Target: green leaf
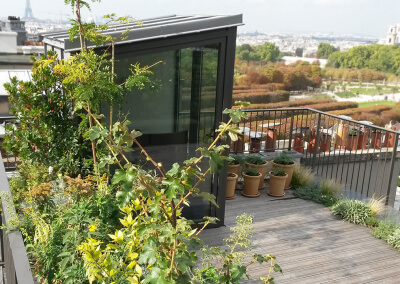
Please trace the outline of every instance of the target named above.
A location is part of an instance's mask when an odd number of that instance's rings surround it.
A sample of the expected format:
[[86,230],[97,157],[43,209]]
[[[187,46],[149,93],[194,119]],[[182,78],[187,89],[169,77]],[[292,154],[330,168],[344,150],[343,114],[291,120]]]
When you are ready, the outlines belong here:
[[199,196],[210,202],[218,208],[219,208],[219,206],[216,202],[216,198],[213,194],[206,192],[201,192],[196,195]]
[[143,246],[142,252],[139,257],[138,262],[139,263],[146,266],[151,265],[153,265],[156,261],[157,248],[155,247],[155,243],[152,241],[148,242]]
[[132,189],[128,190],[122,189],[116,193],[116,197],[118,202],[121,206],[125,206],[132,200],[136,199],[136,196]]
[[211,152],[210,154],[210,158],[209,162],[211,170],[211,174],[217,173],[217,172],[223,168],[223,160],[218,153],[214,152]]
[[99,126],[95,126],[90,129],[89,138],[92,141],[97,139],[101,136],[100,135],[101,130]]
[[279,272],[283,273],[282,268],[277,264],[275,264],[273,268],[275,272]]
[[240,283],[240,280],[246,278],[247,276],[247,270],[246,266],[238,265],[229,265],[229,269],[231,274],[232,282],[235,283]]

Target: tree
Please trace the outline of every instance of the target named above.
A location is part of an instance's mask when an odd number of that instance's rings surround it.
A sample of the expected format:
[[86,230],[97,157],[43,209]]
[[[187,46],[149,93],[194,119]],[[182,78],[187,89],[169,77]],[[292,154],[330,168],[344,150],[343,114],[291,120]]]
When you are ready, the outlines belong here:
[[244,44],[239,46],[238,46],[236,50],[236,59],[239,59],[245,61],[258,61],[262,59],[260,57],[252,46],[248,44]]
[[280,60],[282,56],[282,55],[279,49],[276,45],[272,43],[267,42],[262,45],[258,47],[257,54],[260,56],[261,60],[265,61],[276,62]]
[[339,49],[334,47],[333,45],[326,43],[320,43],[318,47],[317,53],[317,57],[326,59],[333,53],[339,50]]

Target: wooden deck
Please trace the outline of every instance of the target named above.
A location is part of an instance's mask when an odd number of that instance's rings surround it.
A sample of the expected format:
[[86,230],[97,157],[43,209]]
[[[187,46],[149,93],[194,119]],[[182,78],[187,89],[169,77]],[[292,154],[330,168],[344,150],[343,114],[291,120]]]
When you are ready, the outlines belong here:
[[[293,193],[289,191],[284,198],[270,198],[263,189],[260,197],[252,199],[241,196],[240,191],[237,191],[237,199],[226,201],[226,227],[205,230],[202,235],[203,240],[210,246],[220,246],[229,233],[229,226],[234,226],[236,216],[246,212],[254,216],[253,253],[267,254],[267,253],[275,255],[284,272],[282,275],[275,273],[275,279],[278,284],[291,283],[396,283],[400,283],[400,252],[391,247],[383,241],[375,238],[371,234],[369,228],[344,222],[336,216],[331,215],[328,208],[318,204],[293,197]],[[257,279],[261,276],[267,274],[267,267],[254,264],[249,269],[251,280],[244,283],[261,283]]]

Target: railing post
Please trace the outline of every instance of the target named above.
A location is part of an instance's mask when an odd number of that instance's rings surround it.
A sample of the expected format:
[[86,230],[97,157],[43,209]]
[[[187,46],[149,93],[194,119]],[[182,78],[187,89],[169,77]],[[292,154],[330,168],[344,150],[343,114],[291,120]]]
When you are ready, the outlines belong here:
[[387,191],[386,200],[385,204],[388,205],[389,201],[390,194],[392,185],[392,181],[394,169],[395,161],[396,163],[397,151],[399,136],[399,135],[400,134],[396,133],[394,142],[392,155],[391,160],[391,164],[389,176],[389,182]]
[[320,136],[321,118],[321,113],[318,113],[318,117],[316,133],[314,147],[313,151],[312,166],[313,171],[315,168],[316,157],[318,149],[320,143],[319,142]]
[[292,147],[292,136],[293,132],[294,116],[294,110],[292,110],[291,115],[291,120],[289,132],[289,142],[288,151],[291,151]]

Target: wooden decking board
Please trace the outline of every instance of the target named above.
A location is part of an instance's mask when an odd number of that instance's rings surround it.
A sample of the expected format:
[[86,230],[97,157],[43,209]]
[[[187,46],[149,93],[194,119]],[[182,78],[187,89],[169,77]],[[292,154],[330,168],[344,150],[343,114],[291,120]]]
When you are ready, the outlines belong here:
[[[286,277],[290,280],[294,279],[303,280],[299,283],[308,283],[306,279],[314,279],[317,277],[323,277],[326,275],[332,278],[330,280],[335,280],[336,275],[348,274],[349,275],[358,274],[359,272],[368,271],[372,268],[376,269],[384,267],[388,267],[394,264],[391,257],[384,258],[379,261],[379,265],[376,265],[376,257],[369,257],[367,254],[362,260],[362,266],[359,259],[341,259],[336,260],[328,265],[313,265],[299,273],[285,273],[281,279],[280,283],[285,283],[283,281]],[[341,262],[346,263],[346,267],[340,265]],[[372,251],[378,254],[379,250]],[[257,277],[257,272],[253,274]],[[288,266],[287,269],[291,269]],[[311,280],[309,283],[313,283]],[[398,266],[400,263],[397,263]],[[338,265],[340,266],[338,269]],[[346,281],[347,284],[347,278]]]
[[[245,213],[254,215],[253,253],[273,253],[284,270],[284,275],[275,274],[276,283],[396,283],[400,283],[400,252],[394,249],[384,242],[373,237],[369,228],[344,222],[331,214],[328,208],[312,202],[299,199],[283,199],[277,200],[266,195],[264,190],[259,198],[251,199],[242,197],[237,193],[237,199],[226,202],[226,212],[225,223],[227,227],[206,230],[202,235],[203,240],[210,245],[223,245],[222,239],[227,237],[230,233],[229,226],[235,226],[236,216]],[[251,279],[244,283],[260,283],[256,280],[261,276],[266,274],[267,267],[255,265],[249,268]]]

